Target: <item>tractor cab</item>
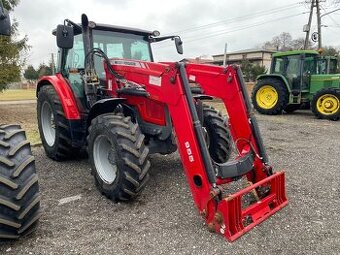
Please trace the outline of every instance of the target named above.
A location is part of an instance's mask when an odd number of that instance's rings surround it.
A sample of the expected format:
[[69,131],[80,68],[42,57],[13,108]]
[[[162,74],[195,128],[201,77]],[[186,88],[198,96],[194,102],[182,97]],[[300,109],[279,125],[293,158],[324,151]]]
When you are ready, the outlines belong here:
[[271,74],[278,74],[284,76],[287,80],[289,86],[291,90],[299,91],[308,90],[310,87],[311,75],[315,75],[336,74],[337,68],[337,58],[333,56],[320,56],[319,52],[312,50],[295,50],[297,51],[282,52],[273,54],[273,57],[271,69]]
[[[154,33],[150,31],[101,24],[96,24],[92,29],[93,43],[93,48],[99,48],[110,58],[119,58],[140,60],[147,61],[153,61],[153,57],[149,39]],[[69,49],[59,48],[58,59],[57,73],[61,73],[64,78],[67,79],[81,108],[86,108],[84,86],[82,85],[81,72],[84,72],[85,68],[85,59],[86,57],[82,32],[81,28],[74,29],[73,47]],[[105,74],[103,62],[100,57],[95,55],[94,60],[95,69],[97,73],[100,83],[105,83]],[[52,34],[56,35],[56,30],[54,30]]]
[[[152,62],[154,61],[151,47],[151,43],[171,39],[175,41],[177,52],[183,54],[182,42],[178,36],[168,36],[160,37],[159,31],[150,31],[133,28],[94,23],[90,21],[90,34],[89,36],[91,44],[89,47],[93,49],[97,48],[104,52],[106,56],[110,59],[114,58],[128,60],[138,60]],[[88,55],[84,46],[84,33],[81,26],[66,19],[67,26],[60,25],[61,29],[72,29],[72,34],[71,39],[73,42],[72,47],[64,47],[59,45],[57,73],[61,73],[64,78],[68,81],[72,89],[80,107],[86,111],[86,101],[84,88],[81,77],[82,72],[84,72],[86,59]],[[94,69],[99,80],[100,86],[106,87],[106,80],[103,60],[100,56],[93,54],[94,65]],[[57,43],[65,43],[65,38],[60,39],[57,29],[51,33],[57,37]],[[130,62],[126,61],[127,66]]]
[[298,93],[303,90],[309,90],[310,76],[313,74],[324,73],[330,70],[329,65],[329,60],[320,57],[318,51],[308,50],[296,50],[298,51],[281,52],[273,54],[273,57],[271,69],[271,74],[278,74],[283,76],[286,80],[290,89]]

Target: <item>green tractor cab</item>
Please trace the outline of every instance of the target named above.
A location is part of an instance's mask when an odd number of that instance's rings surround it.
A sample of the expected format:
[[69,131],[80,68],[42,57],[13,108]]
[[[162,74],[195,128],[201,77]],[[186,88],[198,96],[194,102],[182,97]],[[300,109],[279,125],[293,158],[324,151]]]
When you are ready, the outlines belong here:
[[309,50],[297,50],[274,53],[270,70],[270,74],[261,75],[257,77],[257,82],[253,89],[251,98],[254,106],[257,111],[263,114],[274,115],[282,113],[282,111],[289,113],[298,109],[303,105],[309,105],[316,117],[327,119],[338,120],[340,113],[340,74],[336,73],[338,64],[336,57],[330,56],[320,56],[319,51]]

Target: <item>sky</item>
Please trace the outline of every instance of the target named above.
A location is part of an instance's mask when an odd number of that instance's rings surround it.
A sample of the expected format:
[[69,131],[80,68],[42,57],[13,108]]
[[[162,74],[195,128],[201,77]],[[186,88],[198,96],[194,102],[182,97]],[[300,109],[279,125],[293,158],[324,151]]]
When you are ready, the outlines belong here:
[[[101,23],[140,28],[153,31],[158,30],[163,35],[173,34],[180,35],[183,41],[184,55],[177,55],[173,41],[161,42],[153,46],[155,61],[177,61],[184,58],[207,57],[218,54],[223,54],[226,43],[228,52],[249,49],[259,48],[264,42],[269,41],[275,36],[283,32],[289,32],[294,38],[305,37],[302,26],[307,23],[309,14],[309,5],[303,0],[240,0],[236,1],[216,0],[173,0],[169,1],[157,0],[22,0],[10,16],[19,22],[19,37],[28,36],[28,42],[32,47],[28,55],[27,64],[33,64],[36,68],[41,62],[48,63],[52,53],[57,53],[55,37],[51,35],[52,30],[66,18],[79,22],[82,13],[86,13],[90,20]],[[340,11],[322,17],[322,41],[324,45],[329,45],[340,47]],[[321,13],[326,13],[340,8],[340,4],[334,5],[332,0],[327,0],[323,5]],[[317,31],[315,15],[313,19],[312,32]]]

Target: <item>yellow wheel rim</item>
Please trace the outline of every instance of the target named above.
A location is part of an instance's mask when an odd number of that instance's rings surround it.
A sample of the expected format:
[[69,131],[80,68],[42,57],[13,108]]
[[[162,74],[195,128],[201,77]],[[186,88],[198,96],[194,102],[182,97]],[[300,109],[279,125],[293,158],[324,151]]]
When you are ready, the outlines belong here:
[[317,110],[324,115],[330,115],[334,114],[338,112],[340,107],[339,98],[338,100],[337,96],[330,94],[325,94],[321,96],[320,96],[317,101]]
[[264,109],[270,109],[274,107],[277,104],[278,100],[278,93],[276,89],[272,86],[270,85],[267,85],[263,86],[257,91],[256,96],[256,101],[259,107],[263,108]]

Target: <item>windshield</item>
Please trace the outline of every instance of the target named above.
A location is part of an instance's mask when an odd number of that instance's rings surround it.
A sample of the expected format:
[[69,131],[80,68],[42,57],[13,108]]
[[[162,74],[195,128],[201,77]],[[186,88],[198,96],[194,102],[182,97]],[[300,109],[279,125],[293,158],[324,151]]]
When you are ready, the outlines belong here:
[[336,74],[337,72],[337,59],[331,59],[330,62],[329,73],[332,74]]
[[94,43],[94,48],[99,48],[103,50],[109,58],[120,58],[140,60],[147,61],[152,61],[148,38],[144,36],[124,33],[108,31],[95,30],[93,31]]
[[[119,58],[132,59],[146,61],[152,61],[151,48],[147,37],[144,36],[110,31],[94,30],[93,33],[93,48],[99,48],[104,51],[106,55],[110,58]],[[85,55],[82,34],[74,36],[74,45],[72,49],[70,49],[67,55],[66,66],[66,71],[73,69],[83,69],[84,66]],[[105,77],[103,61],[101,57],[95,56],[94,57],[95,68],[100,79]]]

